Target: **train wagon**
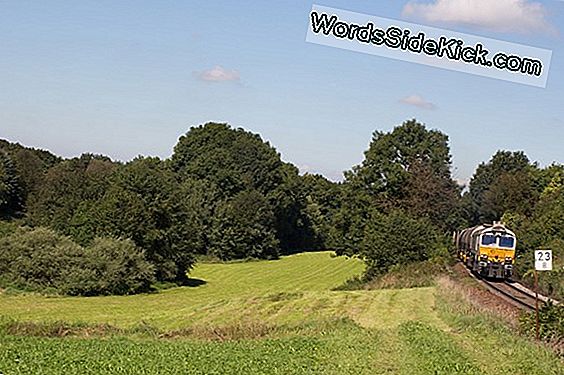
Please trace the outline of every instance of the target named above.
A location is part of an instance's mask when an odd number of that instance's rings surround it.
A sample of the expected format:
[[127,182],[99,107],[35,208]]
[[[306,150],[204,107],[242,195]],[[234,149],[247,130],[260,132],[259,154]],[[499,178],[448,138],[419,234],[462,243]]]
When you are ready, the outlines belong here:
[[459,231],[455,233],[454,240],[458,256],[465,265],[473,271],[485,277],[497,279],[511,279],[513,272],[513,267],[515,259],[516,239],[515,233],[510,230],[503,224],[499,222],[495,222],[492,224],[484,224]]

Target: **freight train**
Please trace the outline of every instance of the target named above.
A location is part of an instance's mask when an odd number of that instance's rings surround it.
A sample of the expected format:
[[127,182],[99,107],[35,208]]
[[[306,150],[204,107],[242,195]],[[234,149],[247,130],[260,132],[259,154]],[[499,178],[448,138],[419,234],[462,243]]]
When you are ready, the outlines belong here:
[[458,255],[461,260],[469,269],[482,276],[497,279],[511,279],[513,272],[513,268],[515,260],[516,238],[515,233],[510,230],[503,224],[495,221],[493,224],[485,224],[469,228],[459,231],[454,234],[454,240]]

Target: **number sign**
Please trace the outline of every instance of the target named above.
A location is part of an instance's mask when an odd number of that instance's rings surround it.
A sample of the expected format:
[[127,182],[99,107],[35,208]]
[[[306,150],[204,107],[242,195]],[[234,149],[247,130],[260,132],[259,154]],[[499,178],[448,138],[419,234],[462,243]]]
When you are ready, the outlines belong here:
[[536,250],[535,253],[535,269],[538,271],[548,271],[552,270],[552,251],[550,250]]

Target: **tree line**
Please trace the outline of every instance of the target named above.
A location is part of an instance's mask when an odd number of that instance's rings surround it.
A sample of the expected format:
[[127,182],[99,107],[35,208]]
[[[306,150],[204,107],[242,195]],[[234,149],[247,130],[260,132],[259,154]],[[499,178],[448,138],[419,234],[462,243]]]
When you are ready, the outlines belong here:
[[[367,264],[366,278],[382,274],[392,267],[448,254],[450,233],[455,229],[503,218],[517,233],[522,257],[538,246],[549,246],[564,254],[564,167],[555,164],[542,169],[522,152],[498,151],[490,160],[479,165],[466,190],[452,179],[448,135],[410,119],[388,133],[375,131],[362,163],[347,171],[343,183],[332,182],[320,175],[300,174],[295,166],[282,160],[277,150],[256,134],[224,124],[210,123],[192,128],[179,139],[170,158],[140,157],[122,164],[102,155],[85,154],[71,159],[64,159],[47,152],[0,140],[0,284],[32,289],[52,288],[59,293],[85,295],[134,293],[148,290],[155,281],[185,283],[197,257],[206,256],[226,260],[251,258],[270,259],[300,251],[334,249],[339,255],[360,256]],[[37,259],[64,259],[42,263]]]

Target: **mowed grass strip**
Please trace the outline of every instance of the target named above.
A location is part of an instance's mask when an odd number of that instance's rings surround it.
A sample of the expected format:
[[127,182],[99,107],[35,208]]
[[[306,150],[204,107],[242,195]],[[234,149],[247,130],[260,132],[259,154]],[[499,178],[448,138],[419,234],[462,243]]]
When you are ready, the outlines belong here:
[[0,316],[16,320],[85,322],[92,323],[106,323],[121,327],[129,327],[144,323],[153,325],[160,328],[176,328],[208,321],[207,317],[214,314],[220,321],[224,315],[223,310],[234,312],[237,320],[248,311],[253,313],[252,305],[255,298],[280,293],[288,293],[328,291],[349,279],[362,273],[364,266],[360,260],[341,257],[334,257],[332,252],[315,252],[298,254],[271,261],[262,261],[243,263],[215,264],[198,264],[189,276],[205,283],[196,287],[182,287],[165,290],[159,293],[129,296],[85,297],[52,297],[36,295],[0,295]]
[[420,322],[410,322],[402,324],[399,328],[399,333],[405,347],[407,347],[408,359],[403,365],[407,368],[407,372],[413,375],[420,374],[432,374],[443,375],[458,374],[477,375],[482,373],[476,364],[471,361],[466,354],[449,334],[436,328]]

